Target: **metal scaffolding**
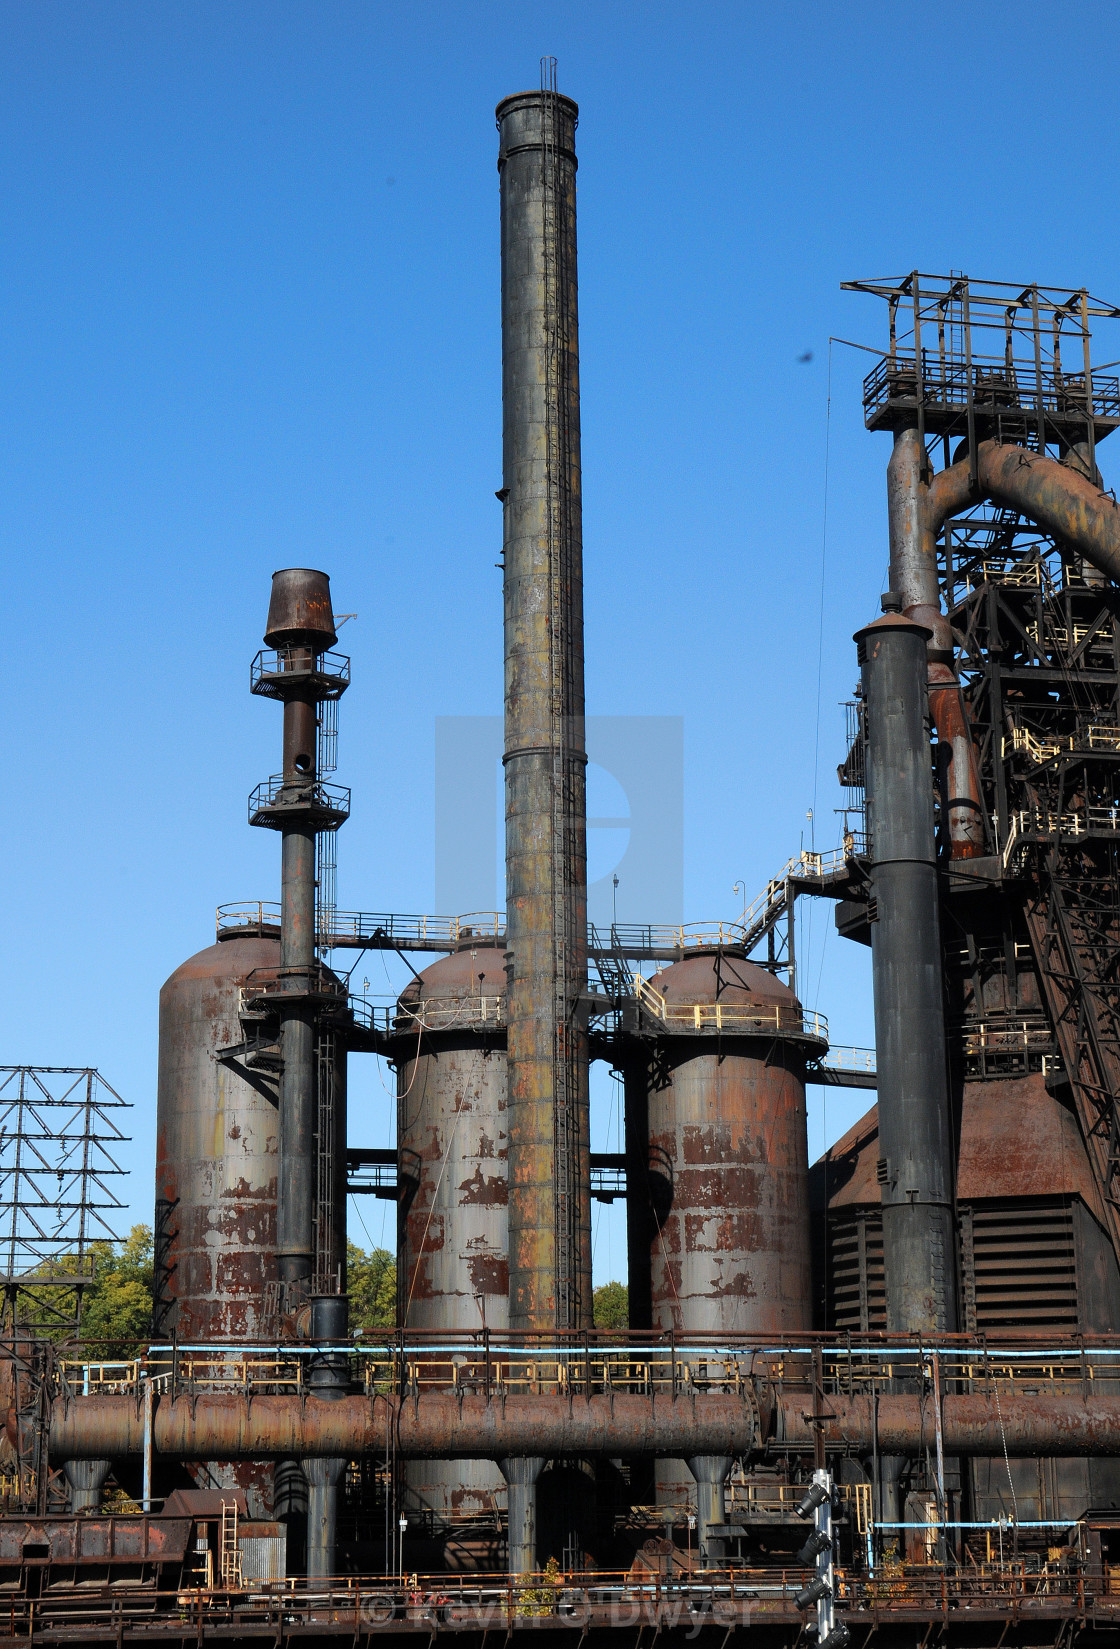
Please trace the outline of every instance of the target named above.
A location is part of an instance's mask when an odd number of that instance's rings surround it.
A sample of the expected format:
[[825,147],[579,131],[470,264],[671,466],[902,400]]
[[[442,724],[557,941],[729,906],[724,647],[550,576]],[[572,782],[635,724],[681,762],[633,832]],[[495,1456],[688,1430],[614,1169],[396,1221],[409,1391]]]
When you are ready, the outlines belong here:
[[129,1107],[94,1068],[0,1067],[0,1240],[3,1254],[4,1332],[14,1333],[17,1328],[58,1341],[76,1337],[80,1328],[83,1293],[93,1279],[98,1245],[119,1240],[109,1217],[125,1205],[114,1189],[114,1178],[126,1172],[118,1160],[118,1147],[129,1139],[119,1127],[117,1113]]

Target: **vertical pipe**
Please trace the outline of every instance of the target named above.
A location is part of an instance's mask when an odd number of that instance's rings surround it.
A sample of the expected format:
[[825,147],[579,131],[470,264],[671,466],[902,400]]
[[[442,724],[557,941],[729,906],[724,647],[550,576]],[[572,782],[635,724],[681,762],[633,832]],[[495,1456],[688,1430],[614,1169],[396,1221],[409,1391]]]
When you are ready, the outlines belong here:
[[111,1461],[107,1459],[78,1459],[63,1461],[63,1472],[70,1491],[70,1509],[72,1513],[95,1513],[100,1509],[101,1491],[111,1468]]
[[544,1466],[544,1459],[536,1457],[510,1457],[498,1462],[507,1482],[507,1528],[508,1570],[511,1577],[532,1574],[536,1567],[536,1518],[537,1480]]
[[318,1167],[316,1159],[317,1100],[316,1017],[312,997],[316,963],[316,837],[324,818],[318,802],[318,703],[329,694],[317,672],[320,658],[336,641],[328,575],[315,569],[293,568],[275,573],[264,640],[278,653],[253,688],[283,700],[283,767],[280,790],[259,820],[282,832],[281,946],[279,991],[282,1065],[279,1086],[277,1220],[278,1275],[281,1282],[306,1291],[314,1268],[314,1220]]
[[724,1555],[724,1540],[721,1533],[715,1533],[725,1524],[724,1486],[733,1464],[732,1457],[716,1456],[697,1456],[689,1459],[687,1463],[697,1486],[697,1537],[702,1566],[717,1567]]
[[143,1410],[144,1424],[142,1486],[142,1509],[146,1514],[151,1511],[152,1464],[154,1407],[153,1400],[153,1383],[151,1377],[145,1377],[143,1383]]
[[[306,1000],[285,1008],[282,1025],[278,1157],[278,1251],[280,1280],[289,1283],[308,1282],[313,1268],[313,1221],[316,1178],[315,1131],[317,1108],[314,1017]],[[316,830],[304,817],[284,823],[282,834],[281,921],[281,972],[285,988],[296,994],[309,988],[315,955]],[[315,703],[308,692],[285,698],[283,715],[283,784],[293,789],[315,779],[317,746]],[[306,648],[292,648],[287,657],[291,674],[310,673],[314,655]]]
[[586,840],[580,455],[576,278],[574,103],[550,89],[507,97],[498,107],[502,269],[506,837],[509,1112],[510,1328],[540,1333],[578,1329],[591,1319],[587,1034],[582,998],[586,989]]
[[656,1231],[650,1195],[649,1174],[649,1148],[648,1055],[642,1044],[636,1042],[627,1052],[622,1067],[624,1102],[628,1299],[628,1325],[631,1330],[646,1331],[652,1329],[652,1250]]
[[[344,1457],[304,1458],[302,1467],[308,1490],[306,1569],[309,1578],[323,1579],[337,1573],[337,1524],[338,1486],[346,1466]],[[348,1319],[348,1302],[344,1296],[332,1294],[312,1298],[310,1332],[314,1349],[308,1373],[308,1390],[318,1397],[337,1401],[348,1393],[350,1381],[346,1346]]]
[[858,633],[868,727],[867,802],[875,918],[871,926],[877,1058],[887,1332],[929,1334],[955,1331],[957,1321],[950,1120],[942,992],[937,873],[933,829],[931,768],[926,719],[926,642],[931,632],[898,613],[898,595],[884,596],[885,617]]

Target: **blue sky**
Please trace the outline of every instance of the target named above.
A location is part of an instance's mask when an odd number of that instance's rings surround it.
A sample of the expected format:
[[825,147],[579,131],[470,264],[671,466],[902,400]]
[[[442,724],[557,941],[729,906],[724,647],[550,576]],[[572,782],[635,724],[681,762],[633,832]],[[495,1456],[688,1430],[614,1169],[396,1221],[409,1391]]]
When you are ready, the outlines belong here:
[[[2,652],[9,793],[0,876],[0,1062],[95,1065],[132,1102],[134,1215],[150,1218],[158,987],[179,961],[209,942],[217,902],[276,894],[277,842],[245,825],[245,795],[276,766],[277,714],[246,691],[274,568],[301,563],[330,570],[355,679],[342,707],[339,779],[353,785],[355,814],[340,838],[339,901],[345,908],[427,911],[432,905],[434,718],[500,710],[500,363],[495,102],[537,81],[540,54],[557,55],[560,87],[579,101],[579,208],[588,707],[593,714],[684,717],[684,911],[692,920],[736,914],[735,880],[754,893],[800,844],[813,806],[818,846],[834,842],[843,701],[855,680],[852,630],[875,614],[885,566],[884,439],[863,432],[858,391],[870,357],[833,349],[824,531],[829,335],[878,344],[886,322],[873,300],[839,293],[841,279],[921,269],[1075,285],[1120,298],[1115,217],[1117,8],[1091,3],[1060,21],[1042,4],[849,5],[365,4],[320,0],[0,3],[0,520],[8,629]],[[803,941],[802,993],[846,1044],[871,1041],[868,953],[826,936],[832,909],[819,909]],[[386,1140],[390,1101],[372,1061],[354,1071],[354,1143]],[[860,1097],[813,1092],[813,1146],[859,1114]],[[619,1226],[601,1224],[596,1274],[621,1274]],[[604,1144],[611,1101],[607,1079],[597,1084],[597,1131]]]

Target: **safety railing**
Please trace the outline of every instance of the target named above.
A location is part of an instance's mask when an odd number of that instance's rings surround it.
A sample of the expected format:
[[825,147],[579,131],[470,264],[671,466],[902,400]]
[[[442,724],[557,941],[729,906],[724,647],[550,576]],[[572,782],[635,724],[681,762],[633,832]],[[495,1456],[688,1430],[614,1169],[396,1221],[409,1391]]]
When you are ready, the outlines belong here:
[[1011,753],[1025,753],[1031,760],[1040,765],[1064,753],[1120,750],[1120,728],[1096,725],[1090,725],[1066,735],[1042,737],[1023,727],[1013,727],[1010,738],[1003,737],[1002,752],[1004,757]]
[[1078,811],[1062,812],[1040,809],[1023,809],[1010,814],[1008,832],[1002,855],[1004,866],[1009,865],[1013,856],[1026,840],[1069,840],[1120,833],[1120,806],[1090,807]]
[[449,1001],[429,1000],[411,1006],[398,1000],[375,1002],[367,997],[351,996],[350,1003],[356,1022],[384,1034],[406,1034],[427,1031],[448,1031],[458,1028],[500,1028],[506,1025],[506,1004],[503,996],[472,995]]
[[[1099,1343],[1022,1341],[987,1344],[982,1337],[952,1336],[931,1345],[880,1336],[849,1340],[810,1335],[783,1344],[758,1336],[703,1337],[669,1333],[577,1334],[534,1345],[521,1337],[490,1332],[390,1334],[358,1330],[348,1352],[351,1381],[372,1398],[393,1393],[421,1398],[426,1390],[494,1400],[515,1395],[667,1395],[721,1393],[753,1405],[760,1389],[810,1394],[818,1384],[825,1394],[868,1396],[901,1381],[930,1395],[937,1389],[999,1396],[1001,1404],[1047,1395],[1083,1398],[1094,1391],[1112,1398],[1120,1392],[1120,1336]],[[152,1345],[146,1358],[119,1365],[122,1379],[82,1391],[84,1365],[54,1366],[54,1389],[72,1398],[124,1392],[137,1396],[148,1386],[170,1397],[220,1390],[243,1393],[302,1390],[307,1359],[340,1350],[302,1341],[267,1345]]]
[[138,1359],[112,1361],[86,1362],[63,1360],[59,1365],[61,1377],[72,1391],[85,1395],[127,1392],[136,1389],[141,1367]]
[[[1039,376],[1033,359],[1023,358],[1008,362],[1005,356],[973,355],[970,361],[922,348],[922,404],[964,410],[970,401],[977,411],[990,415],[1016,413],[1022,418],[1041,409],[1052,417],[1087,416],[1085,374],[1065,373],[1047,364]],[[898,353],[883,357],[866,377],[863,384],[865,413],[870,414],[893,400],[915,401],[917,394],[916,355]],[[1091,382],[1091,403],[1096,418],[1120,418],[1120,378],[1093,372]]]
[[347,998],[346,983],[324,965],[316,962],[304,967],[280,968],[260,968],[250,971],[240,991],[240,1002],[243,1009],[256,1005],[260,1007],[289,998],[311,995],[345,1002]]
[[275,826],[282,824],[284,815],[310,811],[320,829],[334,829],[350,815],[350,788],[313,779],[286,781],[283,775],[272,775],[251,792],[248,803],[248,821]]
[[1053,1032],[1048,1024],[1041,1020],[982,1022],[966,1026],[963,1044],[965,1054],[1000,1052],[1036,1048],[1049,1048],[1053,1043]]
[[635,991],[640,1008],[667,1029],[688,1032],[710,1032],[733,1031],[749,1034],[807,1037],[828,1044],[828,1024],[824,1015],[785,1004],[770,1004],[750,1002],[707,1002],[694,1004],[670,1002],[640,975],[634,975]]
[[1007,563],[1001,559],[984,559],[968,567],[960,581],[965,593],[970,593],[986,584],[996,584],[1013,588],[1052,588],[1046,569],[1040,561],[1034,560]]
[[[703,1567],[690,1541],[663,1564],[642,1553],[629,1570],[548,1570],[512,1576],[499,1573],[417,1573],[274,1581],[247,1580],[238,1588],[184,1584],[175,1589],[90,1587],[36,1596],[10,1592],[0,1602],[0,1630],[11,1639],[60,1640],[92,1628],[100,1642],[160,1636],[161,1620],[200,1643],[209,1635],[281,1642],[292,1633],[371,1635],[377,1632],[469,1632],[476,1636],[549,1621],[578,1630],[645,1627],[694,1636],[706,1626],[729,1632],[769,1620],[795,1630],[804,1620],[794,1601],[807,1579],[806,1567]],[[1072,1546],[1053,1558],[1011,1556],[960,1569],[894,1561],[871,1570],[837,1564],[833,1569],[837,1615],[870,1629],[892,1610],[932,1622],[952,1620],[956,1610],[981,1627],[983,1610],[1004,1621],[1078,1619],[1089,1609],[1108,1631],[1120,1615],[1120,1594],[1110,1590],[1110,1575],[1074,1562]]]
[[820,1058],[819,1063],[825,1069],[862,1074],[875,1074],[877,1069],[876,1060],[876,1051],[871,1048],[853,1046],[849,1047],[830,1045],[828,1051]]
[[312,654],[309,666],[307,649],[282,648],[275,650],[264,649],[258,652],[251,663],[251,691],[262,696],[283,696],[284,685],[283,678],[298,675],[303,683],[309,676],[320,691],[326,688],[326,696],[339,697],[351,680],[351,662],[349,657],[335,652]]
[[[503,944],[506,936],[504,912],[473,912],[458,916],[333,911],[329,928],[318,934],[320,946],[362,946],[392,948],[396,945],[435,951],[454,949],[471,941],[481,944]],[[589,928],[590,951],[619,952],[681,953],[697,949],[742,947],[745,935],[743,923],[718,921],[689,924],[614,924],[605,934]],[[274,901],[248,901],[218,905],[215,924],[219,935],[280,925],[280,905]],[[804,874],[828,877],[834,856],[812,855]]]

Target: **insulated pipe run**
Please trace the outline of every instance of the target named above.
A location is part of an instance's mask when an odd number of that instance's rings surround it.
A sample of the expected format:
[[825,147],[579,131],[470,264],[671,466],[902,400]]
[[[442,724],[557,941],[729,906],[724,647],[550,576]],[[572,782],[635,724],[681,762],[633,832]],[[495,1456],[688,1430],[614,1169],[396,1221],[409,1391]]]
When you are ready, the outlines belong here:
[[503,385],[503,500],[508,1041],[509,1323],[513,1330],[542,1333],[582,1328],[591,1321],[588,1058],[585,1005],[587,965],[583,616],[574,147],[577,107],[569,98],[544,90],[508,97],[497,108],[501,202]]
[[926,646],[930,631],[897,612],[898,596],[884,596],[885,616],[857,634],[867,721],[867,815],[874,913],[871,926],[881,1156],[878,1167],[882,1203],[887,1332],[927,1336],[955,1330],[957,1321],[950,1120],[942,990],[938,881],[932,820],[931,780],[926,729]]

